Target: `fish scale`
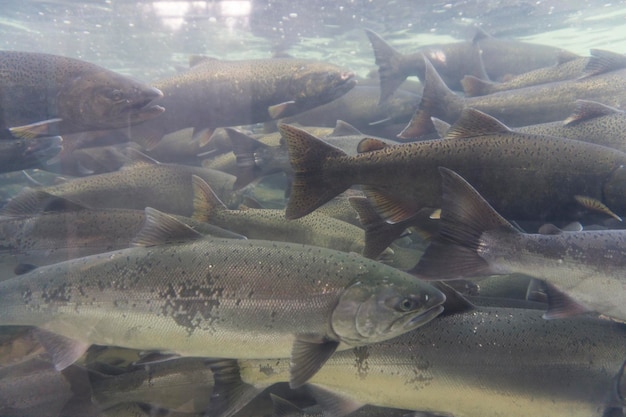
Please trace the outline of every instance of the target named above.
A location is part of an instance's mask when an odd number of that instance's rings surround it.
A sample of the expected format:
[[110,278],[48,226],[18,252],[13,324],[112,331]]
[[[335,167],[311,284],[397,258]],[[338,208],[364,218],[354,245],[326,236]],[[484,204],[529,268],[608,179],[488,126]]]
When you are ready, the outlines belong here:
[[[440,316],[423,327],[388,341],[336,353],[310,381],[314,386],[331,391],[336,404],[356,402],[356,406],[367,404],[469,417],[524,416],[550,417],[561,416],[602,417],[605,410],[622,406],[624,383],[621,371],[624,360],[625,327],[621,324],[586,317],[560,321],[549,321],[541,319],[541,311],[521,308],[495,307],[480,307],[466,312]],[[288,361],[283,359],[268,360],[239,360],[241,380],[260,389],[287,377]],[[326,413],[337,415],[335,408]],[[216,374],[216,382],[222,379]]]
[[[403,272],[356,255],[310,246],[254,240],[203,239],[196,232],[169,216],[149,209],[146,225],[136,240],[140,246],[114,252],[94,255],[39,268],[19,277],[0,283],[0,324],[32,325],[62,337],[55,348],[60,356],[74,351],[73,361],[91,344],[111,345],[144,350],[159,350],[187,356],[232,357],[269,357],[293,354],[295,364],[302,362],[303,370],[295,369],[295,385],[322,366],[324,350],[334,351],[341,343],[343,348],[395,336],[426,322],[441,312],[445,297],[436,289]],[[72,362],[68,357],[54,361],[60,369]],[[172,233],[160,236],[164,229]],[[322,349],[321,358],[315,349]]]
[[375,142],[375,149],[350,156],[293,126],[282,125],[281,129],[288,145],[292,166],[295,173],[291,196],[286,211],[288,218],[297,218],[310,212],[354,184],[360,184],[369,200],[384,219],[394,223],[408,219],[423,208],[439,208],[441,203],[441,188],[438,167],[446,167],[456,171],[466,178],[506,217],[518,220],[576,219],[582,208],[574,199],[574,195],[582,195],[601,201],[619,214],[626,210],[626,202],[623,198],[624,182],[622,171],[626,161],[626,154],[597,145],[553,137],[516,133],[486,114],[467,108],[461,118],[449,131],[446,138],[393,146],[387,146],[381,142]]

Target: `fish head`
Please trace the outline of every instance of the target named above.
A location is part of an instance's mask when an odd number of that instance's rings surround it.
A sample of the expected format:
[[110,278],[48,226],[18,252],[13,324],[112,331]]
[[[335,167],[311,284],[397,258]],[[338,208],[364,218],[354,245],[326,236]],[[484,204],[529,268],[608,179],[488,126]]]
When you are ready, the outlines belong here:
[[310,109],[337,99],[346,93],[357,84],[355,73],[327,63],[312,61],[299,66],[296,70],[291,73],[291,77],[289,81],[289,85],[294,103],[289,110],[289,113],[285,112],[279,116],[286,117],[299,112]]
[[383,341],[400,335],[423,325],[430,321],[442,312],[445,295],[437,289],[422,281],[406,276],[402,271],[394,271],[382,277],[366,273],[344,290],[337,305],[332,314],[331,325],[334,332],[342,342],[355,346]]
[[85,74],[74,79],[69,87],[61,92],[58,97],[59,117],[77,127],[76,131],[120,128],[127,127],[154,118],[164,111],[163,107],[153,104],[154,100],[161,98],[163,94],[160,90],[111,71],[100,71]]

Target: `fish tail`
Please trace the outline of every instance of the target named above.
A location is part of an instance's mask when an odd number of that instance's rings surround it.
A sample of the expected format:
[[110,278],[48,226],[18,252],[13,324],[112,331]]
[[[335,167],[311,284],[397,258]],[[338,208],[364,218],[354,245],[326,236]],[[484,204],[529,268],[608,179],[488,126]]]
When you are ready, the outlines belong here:
[[418,110],[405,128],[398,136],[400,139],[412,139],[420,137],[436,131],[431,118],[432,117],[437,117],[448,122],[452,122],[456,120],[460,114],[464,106],[464,100],[448,88],[428,59],[424,58],[425,70],[425,79],[424,88],[421,101]]
[[366,33],[371,43],[375,57],[375,63],[379,66],[380,94],[379,104],[382,103],[393,94],[398,87],[402,84],[409,74],[403,69],[404,56],[381,38],[378,34],[370,30],[366,29]]
[[305,131],[286,124],[280,124],[279,129],[287,144],[290,160],[294,173],[290,197],[286,209],[286,219],[296,219],[310,213],[348,188],[351,184],[344,175],[329,175],[326,167],[328,162],[336,158],[348,157],[343,151],[319,139]]
[[229,210],[226,206],[203,179],[195,175],[192,175],[193,195],[193,205],[194,209],[192,217],[194,219],[201,222],[210,222],[217,212]]
[[362,256],[372,259],[377,259],[381,254],[392,242],[400,237],[405,231],[407,227],[407,222],[393,223],[389,223],[384,220],[365,197],[349,197],[349,201],[352,207],[357,211],[360,222],[365,229],[365,245]]
[[471,276],[487,275],[495,273],[489,264],[478,252],[481,248],[481,239],[484,232],[495,230],[512,233],[520,233],[515,227],[497,213],[477,191],[459,175],[448,169],[440,167],[443,192],[439,235],[429,246],[418,263],[410,272],[422,278],[440,280],[461,278]]
[[483,80],[477,77],[470,75],[466,75],[461,81],[462,86],[466,97],[470,97],[481,96],[493,93],[497,84],[491,81]]
[[209,367],[213,371],[214,381],[214,386],[210,401],[205,415],[216,417],[229,417],[235,414],[259,394],[262,390],[244,382],[241,378],[239,362],[237,360],[225,359],[226,360],[209,361]]
[[272,172],[264,173],[262,169],[257,163],[256,152],[260,149],[268,148],[270,147],[251,137],[231,128],[225,128],[227,134],[231,142],[234,154],[236,158],[237,167],[236,180],[234,184],[234,189],[241,189],[261,176]]

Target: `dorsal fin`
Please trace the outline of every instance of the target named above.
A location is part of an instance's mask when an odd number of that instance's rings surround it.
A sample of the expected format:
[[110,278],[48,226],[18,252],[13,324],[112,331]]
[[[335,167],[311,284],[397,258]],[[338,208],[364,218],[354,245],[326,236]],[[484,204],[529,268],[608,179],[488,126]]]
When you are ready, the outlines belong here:
[[364,135],[360,131],[350,124],[342,120],[337,120],[336,125],[334,129],[328,137],[354,136],[355,135]]
[[484,39],[493,38],[493,36],[491,35],[483,29],[477,26],[476,28],[476,32],[472,40],[473,43],[479,42],[479,41]]
[[132,246],[155,246],[168,243],[179,242],[198,239],[203,237],[200,233],[170,215],[159,211],[153,208],[146,207],[145,212],[146,219],[142,228],[135,237],[132,242]]
[[443,305],[444,306],[444,310],[441,316],[444,316],[463,313],[475,309],[475,305],[461,294],[449,285],[441,281],[434,281],[429,283],[439,290],[446,296],[446,300]]
[[218,58],[206,56],[207,55],[199,55],[195,54],[197,55],[191,55],[189,58],[189,67],[193,67],[201,63],[209,61],[216,61],[219,59]]
[[0,211],[1,216],[18,217],[31,215],[35,215],[47,212],[60,212],[86,210],[88,207],[59,196],[54,195],[42,190],[29,190],[15,198]]
[[538,229],[538,233],[544,235],[558,235],[563,233],[563,231],[553,224],[549,223],[547,223],[543,225]]
[[192,175],[193,194],[194,196],[193,204],[194,210],[192,217],[194,219],[201,222],[210,222],[215,212],[227,210],[227,208],[217,195],[215,194],[206,181],[196,175]]
[[383,149],[388,147],[389,145],[383,141],[378,139],[370,138],[365,138],[360,141],[357,147],[357,152],[360,153],[369,152]]
[[122,167],[122,169],[133,168],[139,166],[155,165],[160,163],[158,161],[145,154],[134,148],[128,148],[126,151],[126,155],[129,159],[129,162]]
[[473,108],[465,108],[462,112],[460,118],[449,129],[444,139],[454,139],[467,138],[497,133],[508,133],[512,132],[508,127],[495,118]]
[[583,72],[586,74],[581,77],[582,78],[605,73],[620,69],[626,68],[626,55],[599,49],[591,49],[590,51],[591,57]]
[[592,119],[598,117],[620,113],[624,113],[624,112],[616,108],[598,102],[586,100],[580,100],[576,100],[576,107],[573,113],[563,121],[563,126],[573,125],[579,122]]
[[435,117],[431,117],[431,119],[440,138],[445,138],[446,135],[451,126],[450,124],[442,120]]
[[572,61],[576,59],[581,57],[579,55],[566,50],[560,50],[557,55],[557,65],[561,65],[568,62]]

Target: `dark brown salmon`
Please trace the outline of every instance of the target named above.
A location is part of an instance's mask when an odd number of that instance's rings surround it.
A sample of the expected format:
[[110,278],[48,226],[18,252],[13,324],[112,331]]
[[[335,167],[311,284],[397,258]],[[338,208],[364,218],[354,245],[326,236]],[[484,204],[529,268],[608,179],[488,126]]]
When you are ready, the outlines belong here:
[[489,116],[468,108],[457,124],[451,128],[445,139],[441,139],[389,146],[375,140],[367,140],[361,144],[361,153],[352,157],[292,126],[282,125],[281,130],[287,142],[294,175],[292,191],[286,212],[287,218],[298,218],[310,212],[354,184],[360,184],[368,199],[387,222],[397,223],[413,217],[423,208],[439,208],[441,195],[438,167],[449,167],[469,178],[490,202],[509,218],[520,220],[575,219],[581,216],[582,207],[574,196],[585,196],[603,203],[619,214],[626,212],[626,200],[624,196],[626,154],[609,148],[588,143],[552,137],[516,133]]
[[626,100],[626,63],[623,55],[605,51],[592,50],[593,55],[585,70],[587,77],[504,91],[480,97],[464,98],[449,90],[432,65],[426,63],[426,79],[421,105],[409,124],[399,136],[404,139],[417,138],[434,130],[431,117],[436,117],[452,124],[458,119],[464,107],[471,107],[489,114],[512,126],[520,126],[562,120],[575,110],[577,99],[591,100],[618,107]]
[[515,131],[523,133],[556,136],[593,143],[606,146],[626,152],[626,113],[619,109],[596,102],[584,100],[576,100],[576,110],[564,120],[560,121],[517,127]]
[[0,172],[8,172],[45,166],[45,162],[59,153],[62,148],[62,139],[57,135],[52,137],[46,137],[26,139],[0,139]]
[[461,90],[460,80],[466,75],[472,75],[482,79],[501,80],[506,76],[515,75],[556,64],[561,60],[565,60],[577,56],[562,49],[548,46],[515,41],[497,39],[480,30],[471,42],[461,42],[421,47],[415,54],[403,55],[388,44],[374,32],[366,30],[374,51],[381,81],[381,102],[391,95],[407,76],[416,75],[424,82],[425,76],[425,58],[430,61],[440,74],[445,82],[451,89]]
[[408,122],[418,107],[421,96],[417,94],[400,89],[396,90],[393,95],[383,102],[379,104],[380,90],[379,86],[359,85],[338,99],[294,116],[282,119],[280,122],[290,124],[299,123],[305,126],[321,126],[334,127],[338,119],[342,120],[352,125],[366,134],[377,135],[381,124],[386,124]]
[[153,118],[162,112],[163,108],[154,105],[150,102],[163,95],[160,90],[91,63],[72,58],[48,54],[13,51],[0,51],[0,129],[29,125],[21,129],[14,129],[13,133],[19,135],[54,135],[96,130],[126,127]]
[[527,87],[536,85],[572,79],[583,76],[586,67],[590,58],[586,57],[580,57],[576,58],[566,57],[564,62],[562,61],[555,65],[541,68],[528,72],[520,74],[504,82],[494,82],[483,80],[471,75],[465,76],[461,81],[464,93],[468,97],[480,96],[508,90]]
[[155,85],[163,91],[164,97],[157,102],[167,109],[162,116],[133,129],[133,139],[149,145],[156,143],[165,134],[188,127],[197,129],[244,125],[267,121],[276,118],[289,116],[331,101],[343,95],[355,85],[355,77],[352,72],[324,62],[298,59],[268,59],[227,61],[206,58],[187,71],[156,82]]

